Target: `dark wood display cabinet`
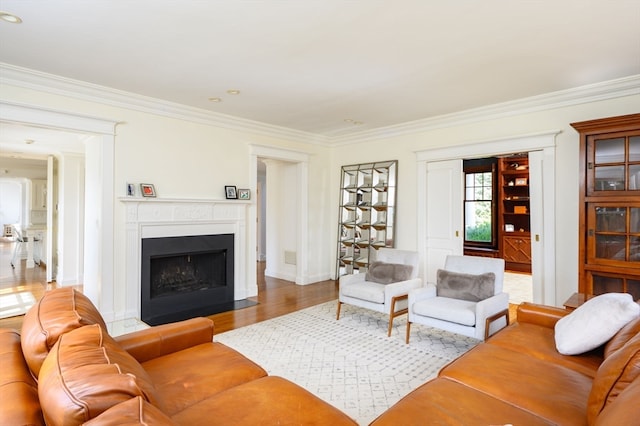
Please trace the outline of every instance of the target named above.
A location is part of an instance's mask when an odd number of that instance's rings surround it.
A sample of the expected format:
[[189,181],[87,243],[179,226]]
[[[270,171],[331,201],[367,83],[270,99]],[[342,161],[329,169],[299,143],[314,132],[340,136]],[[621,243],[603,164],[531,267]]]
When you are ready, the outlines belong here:
[[640,113],[570,124],[580,133],[580,175],[579,252],[579,292],[588,295],[595,295],[610,292],[628,292],[636,299],[640,299]]
[[518,154],[499,159],[500,202],[501,204],[499,212],[501,243],[501,256],[505,261],[507,270],[526,272],[531,272],[530,206],[529,179],[529,163],[527,154]]

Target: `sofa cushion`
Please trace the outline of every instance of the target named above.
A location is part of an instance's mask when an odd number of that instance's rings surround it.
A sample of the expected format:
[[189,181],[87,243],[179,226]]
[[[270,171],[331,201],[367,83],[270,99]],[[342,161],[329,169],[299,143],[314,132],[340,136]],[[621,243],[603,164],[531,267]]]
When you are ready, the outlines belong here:
[[45,425],[39,402],[37,384],[30,371],[23,357],[20,345],[20,336],[16,331],[8,329],[0,329],[0,425]]
[[140,364],[117,344],[98,324],[85,326],[68,332],[59,338],[42,365],[38,385],[38,392],[45,419],[48,425],[72,425],[81,424],[97,416],[114,405],[140,395],[158,408],[162,407],[152,382]]
[[636,424],[640,418],[640,404],[637,402],[640,401],[640,380],[637,379],[632,383],[610,403],[606,405],[596,419],[595,426],[628,425]]
[[148,425],[161,426],[172,426],[177,425],[172,420],[161,411],[149,403],[141,397],[136,397],[115,405],[93,419],[85,423],[84,426],[144,426]]
[[437,272],[437,296],[471,301],[476,302],[486,299],[494,295],[495,285],[495,274],[491,272],[476,275],[439,269]]
[[620,329],[640,315],[640,305],[634,302],[631,295],[627,293],[606,293],[590,299],[570,314],[558,320],[555,326],[555,336],[556,346],[559,352],[565,355],[574,355],[586,352],[596,348],[611,339]]
[[388,263],[379,261],[375,261],[370,264],[365,277],[366,281],[383,284],[387,284],[409,280],[413,270],[413,266],[402,264]]
[[454,361],[439,372],[439,377],[447,378],[484,393],[511,405],[535,414],[540,417],[546,419],[549,424],[556,424],[565,426],[585,424],[587,405],[592,383],[591,378],[574,370],[518,352],[487,343],[482,343],[477,346]]
[[[210,424],[239,425],[327,425],[337,426],[342,425],[356,426],[358,424],[336,408],[330,405],[301,387],[283,378],[272,376],[268,376],[229,389],[199,402],[172,417],[175,422],[182,425]],[[203,422],[203,419],[212,419],[208,422]],[[215,412],[215,419],[211,416]]]
[[445,425],[525,425],[529,426],[542,425],[549,425],[548,421],[527,410],[521,409],[492,396],[451,380],[443,378],[437,378],[419,387],[407,395],[372,422],[370,426]]
[[24,318],[22,328],[22,350],[29,367],[36,377],[38,376],[41,366],[49,351],[57,341],[62,334],[85,325],[98,324],[106,330],[106,326],[102,317],[91,301],[82,293],[71,287],[63,287],[46,292],[43,296],[27,313]]
[[584,374],[592,378],[596,375],[599,367],[603,360],[602,350],[594,350],[578,356],[574,356],[562,355],[557,351],[554,340],[554,329],[529,323],[521,323],[517,322],[505,328],[499,333],[494,334],[486,343],[499,346],[525,354],[549,362],[569,368],[573,370]]
[[164,403],[163,412],[172,417],[177,413],[191,406],[204,399],[238,385],[266,376],[267,372],[248,358],[231,348],[220,343],[210,342],[161,356],[142,363],[143,367],[153,382],[157,392]]
[[599,414],[607,405],[611,403],[634,381],[640,381],[640,334],[637,334],[622,347],[606,358],[600,367],[594,380],[590,395],[587,416],[589,424],[594,424]]
[[606,344],[604,348],[604,357],[607,357],[622,347],[632,338],[640,332],[640,315],[637,319],[633,320],[626,325],[617,332]]

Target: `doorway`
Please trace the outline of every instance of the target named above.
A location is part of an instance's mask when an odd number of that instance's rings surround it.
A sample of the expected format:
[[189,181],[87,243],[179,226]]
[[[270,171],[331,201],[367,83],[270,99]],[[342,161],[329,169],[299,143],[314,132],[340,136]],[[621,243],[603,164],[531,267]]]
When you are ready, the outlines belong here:
[[[463,254],[463,239],[460,230],[462,222],[462,190],[461,173],[462,153],[467,157],[486,157],[502,155],[515,151],[529,153],[530,162],[532,261],[533,302],[555,305],[556,301],[555,266],[555,223],[554,219],[555,205],[555,137],[558,132],[552,132],[465,145],[421,151],[417,153],[418,218],[418,249],[421,254],[423,277],[429,282],[429,275],[443,263],[446,254]],[[437,171],[437,179],[428,175]],[[432,235],[432,230],[437,230],[437,235]]]
[[114,269],[114,161],[115,127],[118,122],[37,107],[6,102],[0,102],[3,123],[7,123],[90,135],[85,147],[86,171],[85,175],[84,236],[83,246],[79,249],[83,251],[83,291],[101,311],[106,321],[112,321],[114,317],[114,296],[112,287],[101,283],[113,283]]
[[[265,209],[261,226],[264,230],[265,238],[266,273],[271,276],[304,285],[314,282],[309,275],[308,254],[308,154],[295,151],[257,145],[251,145],[251,180],[254,193],[259,186],[258,177],[258,162],[265,163],[264,180],[267,184],[263,190],[262,203]],[[258,208],[256,203],[249,207],[249,224],[254,227],[248,232],[258,239]],[[284,222],[275,223],[284,213],[293,219],[287,226],[281,226]],[[285,246],[282,241],[288,241]]]

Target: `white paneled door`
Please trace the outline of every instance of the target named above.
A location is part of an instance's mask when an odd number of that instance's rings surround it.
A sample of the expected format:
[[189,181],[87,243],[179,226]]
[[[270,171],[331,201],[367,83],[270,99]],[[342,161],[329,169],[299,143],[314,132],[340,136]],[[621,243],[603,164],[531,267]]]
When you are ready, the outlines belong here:
[[447,255],[463,255],[463,214],[462,210],[463,200],[463,183],[462,160],[454,160],[431,162],[427,163],[426,184],[427,199],[426,208],[426,267],[425,276],[426,282],[435,283],[437,270],[443,267]]

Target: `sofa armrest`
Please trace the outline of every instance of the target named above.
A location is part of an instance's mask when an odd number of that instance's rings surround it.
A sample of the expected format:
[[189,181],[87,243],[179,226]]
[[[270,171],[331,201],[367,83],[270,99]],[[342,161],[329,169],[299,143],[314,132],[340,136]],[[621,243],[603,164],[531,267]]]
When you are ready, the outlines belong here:
[[144,362],[165,355],[189,348],[200,344],[213,342],[214,323],[209,318],[199,317],[183,321],[156,326],[119,336],[113,338],[118,342],[120,346],[135,358],[139,362]]
[[563,317],[570,313],[570,312],[562,308],[531,303],[529,302],[522,302],[517,309],[517,322],[533,324],[549,328],[554,328],[557,321]]

